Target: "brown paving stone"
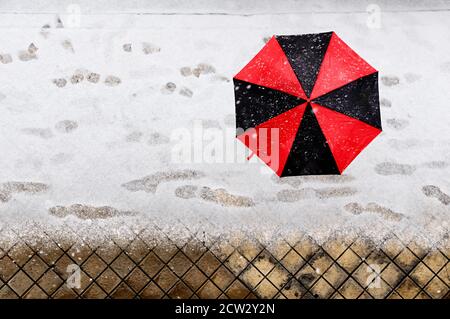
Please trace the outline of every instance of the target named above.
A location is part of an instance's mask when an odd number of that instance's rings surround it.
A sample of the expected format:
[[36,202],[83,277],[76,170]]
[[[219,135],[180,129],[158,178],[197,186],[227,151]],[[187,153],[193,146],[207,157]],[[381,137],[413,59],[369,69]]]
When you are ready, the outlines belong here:
[[253,260],[263,249],[262,245],[259,243],[255,241],[250,240],[246,240],[242,242],[241,242],[237,248],[240,253],[249,261]]
[[404,249],[394,260],[399,267],[405,272],[407,273],[411,271],[419,261],[417,257],[415,257],[413,253],[408,249]]
[[4,281],[5,282],[9,280],[19,269],[19,268],[13,261],[9,256],[5,255],[0,260],[0,279]]
[[93,279],[89,277],[90,276],[80,269],[80,280],[79,287],[72,288],[75,289],[80,295],[93,281]]
[[283,267],[278,264],[273,269],[267,276],[268,280],[278,289],[281,289],[288,281],[291,277],[291,276],[287,270]]
[[59,299],[73,299],[78,297],[77,293],[72,289],[67,287],[67,285],[63,285],[53,294],[52,298]]
[[33,282],[23,271],[19,270],[12,278],[8,283],[9,287],[12,288],[17,295],[22,296],[26,290],[32,286]]
[[15,262],[15,264],[21,267],[32,257],[34,253],[26,244],[22,242],[19,242],[11,248],[8,252],[9,257]]
[[322,245],[322,249],[326,251],[333,259],[336,259],[347,249],[348,245],[343,242],[342,241],[333,239],[329,241]]
[[255,290],[255,293],[261,298],[268,299],[272,298],[276,295],[278,291],[276,287],[268,280],[267,279],[263,279],[259,284]]
[[59,276],[65,280],[67,279],[70,274],[68,267],[71,265],[75,265],[74,264],[73,260],[68,257],[67,255],[63,255],[55,264],[54,266],[54,270]]
[[49,270],[39,279],[38,283],[41,288],[49,295],[53,294],[63,283],[63,281],[53,270]]
[[278,293],[274,298],[275,299],[287,299],[282,293]]
[[413,240],[407,245],[408,249],[412,251],[418,258],[423,258],[427,253],[427,252],[421,244],[416,241]]
[[396,291],[402,298],[407,299],[411,299],[413,298],[419,293],[420,289],[409,277],[406,277],[401,283],[396,290]]
[[257,268],[250,264],[249,265],[242,273],[239,277],[248,286],[253,289],[260,283],[263,278],[263,275],[259,272]]
[[35,255],[23,266],[23,270],[35,281],[38,280],[41,275],[44,274],[48,267],[40,257],[36,255]]
[[82,268],[90,277],[91,278],[96,278],[107,266],[96,254],[92,254],[82,266]]
[[361,283],[360,283],[362,286],[368,290],[375,289],[380,289],[380,288],[385,286],[389,287],[389,286],[382,278],[381,274],[383,269],[376,264],[369,264],[366,270],[368,276],[367,277],[366,283],[365,285]]
[[300,256],[301,255],[295,251],[297,250],[292,249],[282,258],[281,263],[291,274],[295,274],[305,263],[304,259]]
[[349,278],[338,290],[341,295],[346,299],[355,299],[364,291],[361,287],[354,279],[350,278]]
[[125,253],[121,253],[114,261],[111,265],[111,268],[122,278],[126,277],[131,271],[135,266],[135,264]]
[[258,297],[254,292],[250,292],[245,298],[246,299],[258,299]]
[[214,299],[218,297],[221,293],[221,292],[211,281],[207,281],[199,290],[197,293],[198,296],[203,299]]
[[[395,272],[397,269],[394,264],[390,264],[383,269],[384,264],[376,264],[372,263],[370,264],[362,263],[354,272],[351,277],[356,280],[362,287],[368,289],[375,288],[379,286],[389,286],[388,282],[383,282],[383,273],[390,281],[396,279],[390,277],[398,276],[397,280],[399,280],[401,274]],[[386,273],[382,272],[386,269]]]
[[319,246],[310,238],[306,236],[303,238],[292,247],[306,260],[309,260],[319,248]]
[[33,285],[27,292],[23,297],[26,299],[47,299],[48,297],[46,293],[38,286],[37,285]]
[[193,294],[193,292],[186,284],[181,281],[178,281],[170,290],[168,293],[169,297],[173,299],[186,299],[190,298]]
[[310,260],[309,263],[314,269],[318,274],[323,274],[330,267],[333,262],[333,261],[324,251],[320,249],[314,255]]
[[428,294],[423,291],[422,291],[413,299],[432,299]]
[[48,244],[43,248],[37,251],[37,254],[49,265],[53,265],[64,253],[59,246],[52,242],[51,244]]
[[370,266],[365,263],[361,263],[356,269],[353,273],[351,277],[357,282],[364,288],[368,286],[370,278],[368,277],[373,273],[373,269]]
[[297,280],[305,287],[308,288],[312,286],[319,277],[319,274],[317,274],[316,270],[309,265],[310,264],[305,264],[299,271],[296,275]]
[[225,261],[225,263],[230,270],[236,275],[239,275],[246,267],[248,263],[246,259],[237,251],[234,251]]
[[371,282],[366,289],[366,290],[370,295],[372,297],[376,299],[384,299],[392,290],[390,286],[380,277],[376,277],[378,278]]
[[127,278],[126,276],[125,282],[136,291],[139,292],[150,280],[150,278],[140,269],[136,267],[133,270]]
[[356,299],[375,299],[366,291],[365,291]]
[[168,265],[171,270],[178,276],[182,276],[192,265],[192,262],[180,251],[169,261]]
[[48,236],[45,235],[41,238],[36,238],[36,240],[30,241],[25,238],[21,237],[20,238],[22,239],[17,238],[16,237],[15,242],[8,250],[18,243],[22,242],[27,243],[27,246],[35,253],[39,251],[40,249],[45,248],[45,244],[43,240]]
[[75,244],[76,240],[75,236],[70,234],[71,233],[66,230],[64,232],[64,237],[56,238],[58,239],[55,238],[57,246],[63,250],[64,251],[65,251],[69,250],[71,246]]
[[321,278],[320,279],[316,281],[314,285],[311,287],[310,292],[315,296],[313,297],[324,299],[328,298],[334,291],[334,289],[325,279]]
[[383,244],[383,249],[384,253],[392,259],[394,259],[405,247],[403,243],[395,236],[391,236],[391,238],[387,239]]
[[312,294],[310,292],[306,292],[301,298],[302,299],[316,299],[316,297]]
[[276,262],[267,250],[263,250],[252,262],[255,267],[264,275],[267,275],[274,267]]
[[439,271],[438,275],[440,279],[450,287],[450,262],[446,262],[448,263]]
[[114,299],[130,299],[136,296],[135,292],[124,282],[123,282],[111,293],[111,297]]
[[442,298],[448,293],[449,289],[447,285],[441,280],[437,277],[434,277],[428,284],[425,288],[424,290],[434,299],[438,299]]
[[211,276],[211,279],[220,290],[224,291],[234,279],[235,277],[226,267],[222,266]]
[[306,290],[304,286],[298,281],[294,278],[293,278],[288,281],[288,282],[282,289],[281,291],[283,295],[290,299],[299,299],[305,294]]
[[226,295],[231,299],[242,299],[246,297],[250,292],[250,291],[241,281],[237,280],[235,280],[228,288],[226,292]]
[[100,286],[108,293],[110,293],[120,282],[120,277],[114,272],[109,268],[108,268],[96,279],[96,283]]
[[231,244],[226,241],[222,242],[218,242],[214,243],[214,245],[210,247],[210,251],[220,260],[223,262],[233,253],[235,249]]
[[278,240],[280,241],[276,241],[272,244],[269,244],[266,248],[277,260],[281,260],[291,249],[291,248],[288,243],[282,240]]
[[388,299],[403,299],[397,292],[393,291],[387,298]]
[[388,283],[392,288],[396,287],[397,285],[403,277],[404,275],[400,269],[394,263],[390,263],[382,272],[381,275],[382,279]]
[[140,266],[148,276],[153,277],[163,268],[164,264],[164,262],[160,259],[152,252],[141,261]]
[[153,251],[162,261],[166,263],[177,253],[178,249],[174,244],[170,243],[169,244],[165,244],[157,246],[153,249]]
[[439,251],[435,250],[436,251],[431,251],[423,260],[424,263],[435,273],[439,272],[440,269],[447,263],[448,259]]
[[17,299],[19,298],[15,292],[7,285],[4,285],[0,290],[0,299]]
[[356,254],[362,258],[366,258],[373,250],[374,248],[372,243],[363,238],[357,238],[354,242],[350,247]]
[[332,299],[344,299],[344,297],[340,294],[337,292],[336,292],[329,298]]
[[339,287],[347,278],[348,277],[344,270],[336,263],[333,263],[329,268],[323,276],[331,285],[335,288]]
[[154,279],[155,283],[166,292],[173,286],[178,279],[175,275],[169,268],[165,266],[160,272]]
[[106,292],[101,289],[96,283],[94,283],[86,289],[83,293],[82,296],[83,298],[94,299],[103,299],[108,296],[107,295]]
[[92,254],[92,249],[88,246],[84,244],[76,244],[72,246],[68,252],[68,254],[72,260],[76,263],[80,265]]
[[183,280],[191,289],[195,291],[206,281],[207,277],[200,271],[198,267],[194,266],[184,275]]
[[154,282],[150,282],[142,291],[140,295],[141,298],[148,299],[159,299],[163,297],[164,295],[164,293]]
[[360,257],[350,249],[348,249],[337,259],[337,263],[345,270],[349,273],[353,272],[356,268],[362,262],[361,257]]
[[379,250],[374,250],[373,252],[369,254],[369,256],[365,258],[365,263],[370,266],[374,269],[380,269],[381,272],[391,261],[383,251]]
[[411,272],[409,275],[421,288],[425,287],[426,284],[431,280],[434,275],[433,273],[424,263],[420,262]]
[[220,266],[220,262],[211,252],[207,252],[200,258],[196,264],[198,268],[202,270],[205,274],[209,276]]

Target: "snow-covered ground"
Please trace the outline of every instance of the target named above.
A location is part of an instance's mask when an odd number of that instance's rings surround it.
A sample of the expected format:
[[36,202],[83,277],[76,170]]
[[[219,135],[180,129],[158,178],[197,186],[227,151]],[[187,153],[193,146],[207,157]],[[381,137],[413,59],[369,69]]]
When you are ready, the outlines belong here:
[[[33,236],[34,222],[51,231],[65,224],[88,237],[96,238],[101,232],[120,232],[124,225],[141,228],[150,223],[166,230],[173,239],[185,236],[184,227],[205,232],[205,236],[227,235],[238,230],[255,234],[268,240],[297,231],[306,232],[319,241],[332,235],[360,233],[376,241],[391,231],[406,239],[416,237],[431,246],[448,234],[450,207],[450,35],[450,3],[446,1],[418,1],[406,6],[398,2],[345,2],[300,3],[296,1],[230,2],[199,1],[181,4],[173,1],[127,2],[119,1],[101,5],[97,2],[80,1],[78,5],[57,1],[18,2],[0,1],[0,229],[14,228]],[[266,38],[274,34],[315,33],[334,30],[340,37],[380,72],[380,90],[383,132],[348,168],[343,176],[278,179],[264,171],[260,164],[224,161],[215,163],[175,163],[171,152],[180,144],[173,138],[176,132],[190,132],[193,144],[195,127],[202,121],[204,131],[222,134],[224,144],[234,140],[234,99],[232,78],[262,47]],[[8,239],[12,232],[0,230],[0,240]]]

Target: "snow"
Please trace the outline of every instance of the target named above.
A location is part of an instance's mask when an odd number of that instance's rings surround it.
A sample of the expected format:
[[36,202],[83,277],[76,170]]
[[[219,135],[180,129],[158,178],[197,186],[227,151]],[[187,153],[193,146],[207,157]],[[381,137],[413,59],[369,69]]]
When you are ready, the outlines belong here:
[[[189,5],[176,2],[116,2],[103,6],[91,1],[80,1],[81,17],[67,15],[67,5],[54,1],[39,1],[29,5],[5,0],[0,6],[0,94],[0,228],[13,227],[33,237],[36,223],[49,231],[67,226],[89,239],[109,233],[125,233],[124,225],[133,228],[156,224],[174,239],[183,240],[186,228],[205,232],[206,237],[225,236],[238,231],[254,234],[268,240],[302,230],[320,242],[331,236],[361,234],[377,242],[391,231],[404,238],[417,237],[430,247],[448,234],[450,181],[450,121],[448,84],[450,79],[449,3],[418,1],[408,7],[398,2],[380,2],[380,25],[367,24],[366,4],[347,1],[338,6],[333,2],[316,5],[312,2],[301,5],[294,1],[283,2],[265,1],[259,6],[240,1],[222,2],[197,1]],[[279,180],[253,157],[250,164],[243,161],[244,151],[239,143],[238,161],[204,162],[194,158],[191,163],[175,163],[172,157],[174,132],[190,132],[194,141],[196,123],[200,120],[209,128],[208,134],[222,136],[225,144],[234,141],[233,123],[234,101],[232,78],[264,45],[263,39],[273,35],[323,32],[334,31],[348,44],[381,73],[380,90],[383,131],[348,168],[342,177],[309,177]],[[0,230],[0,241],[14,235]],[[56,28],[58,11],[64,28]]]

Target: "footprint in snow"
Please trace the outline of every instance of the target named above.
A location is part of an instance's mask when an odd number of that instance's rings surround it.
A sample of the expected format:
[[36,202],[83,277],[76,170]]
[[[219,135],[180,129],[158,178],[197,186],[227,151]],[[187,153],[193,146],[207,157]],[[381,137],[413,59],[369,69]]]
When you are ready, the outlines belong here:
[[412,175],[416,169],[416,167],[412,165],[406,164],[402,164],[390,162],[382,162],[384,163],[380,163],[375,166],[375,172],[380,175],[386,175],[384,176],[395,175]]

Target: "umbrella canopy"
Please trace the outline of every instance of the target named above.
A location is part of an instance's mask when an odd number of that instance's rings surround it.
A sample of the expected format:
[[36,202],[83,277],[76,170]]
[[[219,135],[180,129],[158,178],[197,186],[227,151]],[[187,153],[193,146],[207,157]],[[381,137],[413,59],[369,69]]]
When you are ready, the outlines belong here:
[[378,86],[378,72],[358,55],[333,32],[325,33],[272,37],[260,51],[234,78],[237,138],[274,170],[278,176],[341,174],[352,161],[381,131]]

